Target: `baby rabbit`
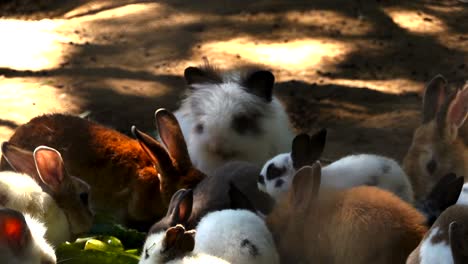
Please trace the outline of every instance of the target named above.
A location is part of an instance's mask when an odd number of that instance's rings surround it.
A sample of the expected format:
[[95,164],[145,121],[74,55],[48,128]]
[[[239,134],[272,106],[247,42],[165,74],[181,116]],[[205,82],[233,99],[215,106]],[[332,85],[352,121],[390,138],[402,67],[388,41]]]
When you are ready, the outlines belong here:
[[194,253],[195,237],[194,239],[195,231],[193,230],[189,231],[185,231],[185,228],[181,225],[177,225],[168,229],[165,231],[149,235],[145,243],[143,252],[140,258],[139,264],[160,264],[164,263],[171,264],[202,264],[206,263],[221,264],[226,264],[230,263],[208,254],[200,253]]
[[282,263],[315,263],[386,264],[403,263],[411,252],[416,247],[427,230],[424,217],[415,209],[390,192],[375,187],[361,186],[339,191],[337,190],[320,188],[321,176],[321,169],[318,162],[311,167],[307,166],[299,170],[294,177],[288,194],[283,196],[273,211],[267,218],[266,222],[272,232],[281,257]]
[[[14,209],[32,216],[47,226],[46,239],[56,246],[90,230],[93,221],[93,217],[88,202],[89,186],[81,180],[69,175],[65,169],[60,153],[54,149],[43,146],[37,147],[33,153],[18,148],[8,143],[3,143],[2,148],[3,155],[19,173],[6,171],[0,172],[0,206]],[[28,173],[28,175],[20,173]]]
[[[188,154],[186,144],[176,118],[169,112],[163,109],[158,109],[155,114],[156,123],[164,145],[133,127],[132,132],[139,140],[134,140],[116,131],[93,122],[74,116],[59,114],[44,115],[34,118],[26,124],[18,127],[9,142],[27,150],[31,150],[40,145],[47,145],[60,151],[64,159],[66,168],[69,173],[77,176],[89,183],[93,192],[90,203],[97,212],[107,213],[116,217],[118,222],[125,223],[140,229],[148,228],[157,219],[163,216],[173,193],[181,187],[192,188],[205,176],[193,167]],[[12,169],[2,156],[1,170]]]
[[207,63],[204,67],[189,67],[185,69],[184,76],[189,88],[188,95],[175,114],[181,125],[182,130],[188,143],[189,153],[193,160],[194,166],[207,174],[211,174],[214,170],[228,161],[237,160],[248,161],[260,166],[272,155],[286,151],[293,136],[287,114],[278,99],[273,95],[274,77],[270,71],[255,69],[221,73]]
[[[322,168],[322,185],[326,187],[330,187],[343,189],[362,185],[375,186],[392,192],[404,200],[411,203],[413,200],[413,192],[409,181],[406,175],[397,162],[389,158],[370,154],[349,155]],[[294,175],[299,168],[306,165],[312,165],[320,156],[324,148],[326,139],[326,130],[323,129],[314,135],[310,137],[306,134],[301,134],[295,137],[292,144],[292,149],[291,153],[280,154],[268,161],[263,167],[259,177],[258,184],[259,189],[264,191],[273,197],[277,200],[280,196],[288,190]]]
[[17,211],[6,208],[0,208],[0,257],[2,263],[15,264],[56,264],[56,257],[53,248],[48,244],[44,238],[45,228],[42,224],[33,218],[26,214],[24,215]]
[[[262,219],[252,212],[244,209],[238,209],[236,210],[229,209],[211,212],[204,216],[196,227],[195,241],[196,241],[194,252],[207,254],[218,257],[231,263],[279,263],[278,255],[271,235]],[[173,197],[168,214],[170,217],[169,225],[181,224],[185,226],[189,220],[193,205],[194,198],[191,190],[180,189]],[[253,205],[248,200],[237,188],[234,184],[230,184],[229,195],[231,198],[231,208],[248,208],[252,209]],[[164,230],[164,228],[159,222],[151,228],[148,239]],[[145,245],[151,245],[146,242]]]
[[403,165],[404,169],[408,175],[413,187],[415,195],[415,199],[419,200],[427,194],[435,183],[443,176],[452,173],[459,175],[468,175],[468,150],[467,146],[468,138],[468,127],[464,125],[468,111],[468,82],[462,89],[458,89],[451,93],[447,86],[447,81],[440,74],[430,81],[425,90],[423,101],[422,122],[420,126],[415,130],[412,143],[404,159]]
[[468,184],[465,184],[456,204],[446,209],[436,221],[432,227],[427,233],[417,248],[410,255],[406,263],[409,264],[437,264],[435,263],[457,264],[468,263]]

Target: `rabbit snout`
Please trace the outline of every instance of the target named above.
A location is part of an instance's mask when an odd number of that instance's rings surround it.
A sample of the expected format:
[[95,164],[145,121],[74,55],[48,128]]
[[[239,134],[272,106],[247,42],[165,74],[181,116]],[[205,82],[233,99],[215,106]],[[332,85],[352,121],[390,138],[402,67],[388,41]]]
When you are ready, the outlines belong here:
[[235,158],[235,157],[239,155],[240,154],[236,151],[226,147],[221,143],[215,142],[207,145],[207,150],[208,152],[222,160],[231,160]]

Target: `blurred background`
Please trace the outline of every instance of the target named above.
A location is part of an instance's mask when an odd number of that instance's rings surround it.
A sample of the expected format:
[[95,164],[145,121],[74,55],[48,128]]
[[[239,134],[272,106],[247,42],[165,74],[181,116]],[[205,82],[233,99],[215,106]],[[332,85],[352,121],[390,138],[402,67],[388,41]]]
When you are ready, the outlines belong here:
[[1,0],[0,5],[0,141],[7,140],[17,126],[40,114],[54,112],[64,112],[82,115],[128,134],[133,123],[145,131],[153,131],[153,112],[161,106],[175,111],[186,87],[182,75],[185,67],[202,64],[204,59],[224,69],[259,62],[274,72],[277,81],[275,93],[284,104],[297,131],[313,132],[322,127],[329,128],[329,136],[324,157],[332,159],[358,152],[380,153],[401,160],[411,141],[412,131],[420,122],[421,97],[425,83],[439,73],[443,74],[453,86],[461,86],[468,78],[468,5],[455,0],[411,1],[361,0],[258,1],[236,0],[229,1],[217,0],[200,1],[177,0],[160,1],[114,0]]

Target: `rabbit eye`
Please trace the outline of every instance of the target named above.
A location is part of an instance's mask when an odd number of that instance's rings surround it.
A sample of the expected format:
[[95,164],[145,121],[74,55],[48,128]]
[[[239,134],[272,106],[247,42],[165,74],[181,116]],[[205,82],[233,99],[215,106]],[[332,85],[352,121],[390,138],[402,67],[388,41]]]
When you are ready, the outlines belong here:
[[86,206],[88,206],[89,202],[89,194],[87,192],[83,192],[79,194],[81,202]]
[[431,159],[427,164],[426,166],[427,170],[430,174],[433,174],[437,168],[437,164],[435,160],[433,159]]
[[204,128],[203,124],[200,124],[200,123],[196,125],[195,128],[196,133],[200,134],[203,133]]

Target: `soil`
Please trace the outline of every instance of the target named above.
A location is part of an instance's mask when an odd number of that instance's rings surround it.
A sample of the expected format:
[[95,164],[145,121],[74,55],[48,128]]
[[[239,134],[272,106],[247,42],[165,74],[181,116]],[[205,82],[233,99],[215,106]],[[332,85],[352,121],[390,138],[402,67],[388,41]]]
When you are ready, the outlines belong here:
[[352,153],[379,153],[401,161],[410,144],[413,130],[420,122],[421,97],[425,84],[438,73],[443,74],[453,87],[462,85],[468,78],[468,5],[457,1],[391,1],[333,0],[297,1],[276,0],[270,1],[206,1],[166,0],[154,1],[120,0],[7,0],[0,3],[0,89],[0,140],[7,140],[17,126],[42,113],[63,112],[82,115],[129,134],[131,124],[147,131],[153,130],[153,112],[161,106],[175,111],[186,88],[181,74],[187,66],[201,64],[205,58],[222,68],[261,63],[274,72],[277,81],[275,93],[285,105],[297,131],[313,132],[324,126],[330,130],[324,157],[334,159]]

